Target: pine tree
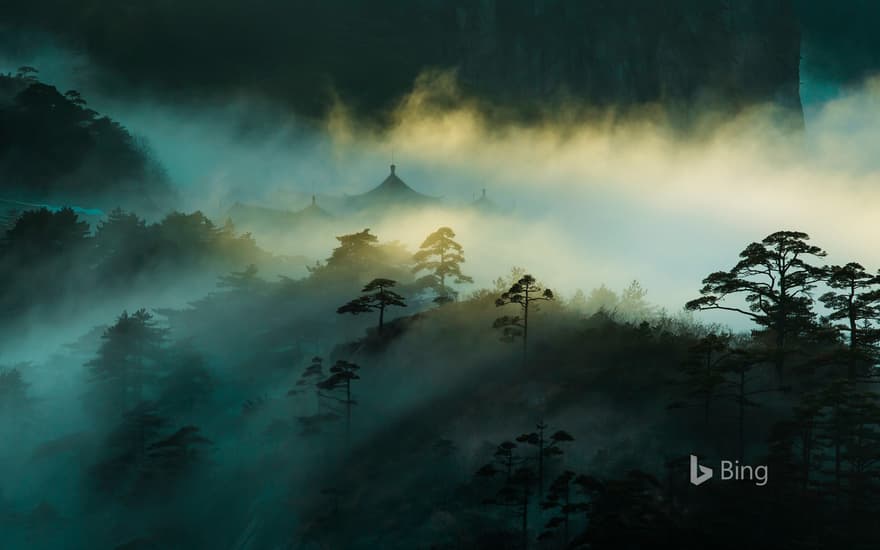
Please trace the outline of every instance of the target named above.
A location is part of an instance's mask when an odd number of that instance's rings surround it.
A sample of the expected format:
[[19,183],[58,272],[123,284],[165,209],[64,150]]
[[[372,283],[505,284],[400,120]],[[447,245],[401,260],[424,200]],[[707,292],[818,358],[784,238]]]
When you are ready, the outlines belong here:
[[92,468],[92,474],[101,492],[120,497],[129,497],[137,489],[147,462],[149,445],[167,423],[167,419],[160,415],[154,403],[142,402],[124,413],[121,421],[108,436],[103,451],[104,457]]
[[416,263],[412,270],[415,274],[421,271],[429,271],[436,283],[437,290],[439,295],[437,301],[441,303],[452,300],[455,294],[447,286],[447,279],[451,279],[455,284],[472,283],[473,279],[461,272],[461,264],[465,262],[462,246],[454,240],[455,234],[450,227],[441,227],[426,238],[413,258]]
[[615,307],[614,311],[625,320],[632,322],[633,321],[642,320],[651,314],[652,310],[646,299],[647,292],[638,281],[634,280],[621,292],[619,301]]
[[346,448],[350,448],[351,434],[351,419],[352,407],[357,404],[352,395],[352,381],[360,379],[357,373],[360,369],[359,365],[339,359],[330,369],[330,376],[318,383],[317,387],[324,392],[324,396],[343,406],[345,414],[345,434]]
[[92,381],[97,387],[98,401],[104,405],[110,414],[121,414],[126,410],[139,404],[145,397],[144,389],[160,375],[164,357],[163,346],[165,331],[156,327],[152,315],[142,308],[131,315],[124,311],[114,325],[105,330],[97,356],[86,364]]
[[198,405],[205,404],[214,388],[214,382],[210,371],[206,364],[204,356],[200,353],[187,341],[173,346],[167,353],[167,365],[157,383],[158,393],[158,402],[163,410],[181,414],[190,415]]
[[[783,378],[786,359],[791,347],[791,340],[802,336],[813,328],[815,324],[810,293],[825,274],[823,270],[808,263],[808,257],[821,258],[827,254],[820,248],[809,244],[808,234],[792,231],[779,231],[768,236],[759,243],[751,243],[740,254],[740,260],[731,270],[712,273],[704,279],[700,298],[687,302],[686,307],[691,310],[720,310],[736,312],[747,316],[771,335],[774,341],[773,361],[780,383]],[[727,298],[742,294],[748,305],[747,309],[725,304]]]
[[381,266],[381,255],[378,245],[378,237],[370,233],[368,228],[360,232],[335,237],[339,242],[339,246],[333,250],[330,257],[322,264],[308,268],[313,277],[340,280],[358,279],[365,274],[369,276]]
[[[537,477],[534,467],[522,457],[516,454],[517,445],[509,440],[499,445],[495,453],[493,462],[485,465],[477,471],[476,478],[491,479],[500,473],[504,473],[504,480],[491,497],[484,499],[484,503],[498,506],[515,511],[520,520],[520,534],[523,548],[528,548],[529,542],[529,509]],[[501,466],[500,471],[495,465]]]
[[[539,540],[547,540],[556,537],[561,537],[562,547],[567,547],[570,537],[570,526],[573,515],[586,512],[589,508],[589,500],[583,497],[583,491],[577,491],[576,481],[579,477],[573,471],[565,470],[551,482],[546,498],[541,504],[541,508],[546,511],[552,511],[556,513],[545,523],[545,530],[539,535]],[[557,532],[561,526],[562,532]]]
[[703,409],[704,424],[708,427],[709,423],[711,405],[726,384],[725,373],[723,367],[725,363],[736,356],[735,351],[730,348],[731,335],[712,333],[702,338],[689,349],[688,358],[683,362],[681,371],[683,376],[682,384],[685,389],[684,399],[670,404],[668,408],[674,409],[697,406]]
[[325,374],[323,368],[323,358],[316,356],[311,359],[310,365],[304,370],[296,384],[299,389],[292,389],[288,391],[288,395],[297,395],[307,391],[313,391],[316,398],[316,411],[319,415],[321,411],[321,404],[319,383],[325,379]]
[[585,293],[579,287],[575,292],[571,298],[566,303],[567,308],[571,311],[578,314],[584,314],[587,310],[587,298]]
[[560,456],[563,452],[560,445],[575,440],[570,434],[561,430],[555,432],[547,437],[545,433],[548,427],[542,420],[536,426],[536,432],[522,434],[516,438],[516,442],[528,444],[536,447],[536,452],[534,460],[537,466],[537,476],[539,491],[538,490],[539,497],[543,497],[544,489],[545,467],[545,460],[552,457]]
[[862,509],[866,504],[866,496],[880,489],[880,398],[874,391],[865,390],[858,384],[848,379],[838,378],[830,383],[818,394],[821,411],[817,424],[816,444],[822,446],[826,466],[816,470],[829,481],[817,484],[821,493],[831,496],[837,504],[843,504],[846,497],[851,509]]
[[790,388],[781,386],[775,387],[765,387],[753,388],[752,370],[760,361],[760,357],[746,350],[736,350],[735,356],[729,361],[724,363],[723,367],[727,380],[725,385],[726,391],[718,396],[732,399],[736,406],[737,412],[737,436],[738,457],[742,462],[745,458],[745,427],[746,411],[750,408],[757,407],[761,404],[753,399],[755,395],[780,392],[787,392]]
[[494,322],[493,327],[503,329],[502,341],[512,341],[518,337],[522,338],[523,346],[522,355],[523,365],[527,364],[528,352],[529,314],[538,306],[536,302],[554,300],[554,293],[549,289],[544,289],[531,275],[527,274],[523,276],[496,300],[496,308],[511,304],[519,305],[521,310],[521,316],[502,316]]
[[618,295],[604,284],[599,287],[592,289],[586,300],[585,311],[589,316],[600,312],[604,312],[610,315],[616,311],[620,302]]
[[771,471],[779,472],[778,479],[789,479],[795,482],[801,493],[808,491],[815,483],[814,471],[818,472],[822,457],[820,441],[823,401],[822,395],[816,391],[802,394],[799,401],[794,407],[790,418],[778,422],[771,428],[770,449]]
[[880,330],[874,325],[880,318],[880,276],[869,273],[858,263],[852,262],[842,266],[835,265],[828,268],[825,283],[833,290],[822,295],[819,299],[830,311],[827,317],[831,322],[837,322],[834,327],[845,335],[849,345],[846,360],[849,378],[853,379],[859,376],[864,376],[880,357],[878,346],[880,342]]
[[51,211],[45,208],[26,211],[17,218],[14,225],[6,230],[0,252],[14,259],[21,264],[27,265],[45,261],[49,258],[58,258],[82,250],[89,241],[90,226],[87,222],[79,219],[76,213],[71,208],[64,208],[57,211]]
[[143,219],[134,214],[117,208],[110,212],[106,220],[101,221],[96,228],[94,243],[98,265],[97,269],[99,276],[106,280],[120,279],[126,280],[146,267],[160,253],[151,238],[152,232]]
[[322,426],[328,422],[340,418],[336,414],[324,411],[323,401],[325,397],[322,391],[321,384],[328,378],[323,368],[323,359],[316,356],[312,358],[311,363],[304,371],[297,382],[297,387],[288,391],[288,395],[292,396],[310,392],[314,394],[315,400],[315,413],[296,417],[305,435],[311,435],[321,433]]
[[[505,474],[505,479],[509,480],[513,473],[515,467],[525,460],[516,453],[517,444],[511,441],[504,441],[496,447],[492,462],[483,466],[477,473],[478,476],[490,477],[501,471]],[[497,470],[500,465],[501,470]]]
[[233,272],[219,277],[217,285],[220,288],[226,289],[231,292],[253,292],[261,289],[266,286],[266,281],[258,277],[258,267],[254,264],[249,264],[243,271]]
[[150,444],[147,450],[147,461],[144,466],[141,478],[142,488],[150,490],[173,487],[176,482],[192,475],[194,471],[204,460],[204,448],[213,444],[210,440],[200,435],[200,429],[192,425],[187,425],[177,430],[173,433]]
[[391,290],[397,284],[394,280],[378,278],[373,280],[362,289],[362,293],[372,293],[355,299],[337,309],[337,313],[357,315],[374,311],[379,311],[378,332],[382,332],[384,325],[384,316],[386,308],[393,306],[398,307],[407,307],[403,297]]

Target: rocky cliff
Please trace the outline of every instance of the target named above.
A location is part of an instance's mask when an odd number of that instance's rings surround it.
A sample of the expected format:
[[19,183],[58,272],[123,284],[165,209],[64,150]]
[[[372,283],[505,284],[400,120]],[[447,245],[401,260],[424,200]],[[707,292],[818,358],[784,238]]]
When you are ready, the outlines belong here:
[[682,108],[708,104],[733,109],[754,103],[771,101],[800,112],[799,85],[800,34],[793,6],[789,0],[749,0],[734,2],[723,0],[618,0],[614,1],[540,0],[476,0],[456,6],[455,47],[446,63],[460,67],[461,80],[476,93],[514,103],[523,102],[543,103],[560,97],[592,105],[623,106],[657,102]]
[[[757,102],[773,101],[799,112],[800,30],[792,0],[307,0],[240,2],[232,0],[189,0],[184,7],[175,2],[140,3],[94,0],[87,11],[75,2],[36,0],[11,7],[4,15],[8,25],[50,33],[63,45],[86,53],[102,70],[103,82],[114,95],[155,93],[180,102],[258,95],[286,105],[302,115],[322,116],[340,96],[354,112],[373,117],[389,111],[426,68],[457,69],[465,89],[494,107],[512,107],[511,112],[539,111],[564,99],[580,105],[625,107],[658,102],[684,112],[705,104],[734,109]],[[20,47],[25,48],[28,35],[20,30]]]

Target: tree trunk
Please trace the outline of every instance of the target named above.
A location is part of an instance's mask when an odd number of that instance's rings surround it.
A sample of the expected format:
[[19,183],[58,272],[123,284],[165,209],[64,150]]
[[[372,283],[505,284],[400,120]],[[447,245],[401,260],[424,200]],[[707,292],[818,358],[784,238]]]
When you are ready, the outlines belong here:
[[347,379],[346,384],[346,449],[350,450],[351,406],[352,406],[350,385],[352,380]]
[[804,467],[804,477],[802,487],[805,491],[809,485],[811,466],[812,438],[812,421],[805,428],[805,432],[802,441],[802,460]]
[[446,268],[445,267],[445,254],[441,252],[440,257],[440,264],[439,269],[441,270],[440,281],[441,283],[441,290],[444,297],[448,297],[448,294],[445,283],[445,272],[441,271]]
[[839,501],[840,490],[841,486],[841,440],[840,433],[841,429],[839,401],[835,404],[834,411],[834,449],[835,479],[835,502]]
[[787,325],[787,313],[786,304],[789,298],[785,270],[781,270],[779,286],[780,292],[778,317],[776,329],[777,333],[776,340],[775,365],[778,383],[781,387],[784,381],[785,352]]
[[[710,406],[711,396],[711,391],[707,390],[704,405],[704,425],[708,427],[709,421]],[[711,378],[711,362],[712,354],[710,349],[707,353],[706,369],[706,373],[707,381]]]
[[565,496],[564,500],[563,517],[564,524],[563,539],[563,546],[566,546],[568,544],[569,536],[569,518],[570,514],[569,510],[570,502],[570,484],[566,483],[564,496]]
[[544,469],[544,432],[545,428],[543,422],[539,426],[539,434],[538,457],[539,494],[539,498],[543,498]]
[[523,492],[523,499],[522,522],[522,530],[523,548],[527,550],[529,545],[528,530],[528,514],[529,498],[528,487],[524,485]]
[[528,360],[528,333],[529,311],[529,291],[527,287],[525,291],[524,310],[523,335],[523,367],[527,366]]
[[774,361],[777,378],[779,385],[784,384],[785,349],[785,336],[780,327],[778,330],[776,341],[776,347]]
[[746,394],[745,393],[745,367],[741,367],[739,387],[739,411],[738,415],[739,449],[739,458],[742,463],[744,460],[744,418]]
[[384,311],[385,307],[383,303],[379,309],[380,315],[379,313],[379,317],[378,332],[381,334],[383,330],[384,322]]
[[855,289],[851,287],[851,291],[849,299],[849,312],[850,338],[850,355],[848,365],[848,376],[849,380],[854,380],[856,376],[858,340],[857,335],[857,320],[853,302],[855,293]]

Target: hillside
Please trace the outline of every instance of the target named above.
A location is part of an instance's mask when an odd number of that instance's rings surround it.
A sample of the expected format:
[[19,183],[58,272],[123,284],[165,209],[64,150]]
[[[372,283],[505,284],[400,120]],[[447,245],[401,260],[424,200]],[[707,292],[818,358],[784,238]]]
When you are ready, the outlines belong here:
[[119,123],[90,109],[82,96],[73,90],[62,93],[55,87],[37,80],[35,69],[24,67],[15,74],[0,75],[0,199],[80,205],[108,210],[120,205],[153,214],[167,207],[172,194],[168,179],[159,162],[152,157],[145,145]]

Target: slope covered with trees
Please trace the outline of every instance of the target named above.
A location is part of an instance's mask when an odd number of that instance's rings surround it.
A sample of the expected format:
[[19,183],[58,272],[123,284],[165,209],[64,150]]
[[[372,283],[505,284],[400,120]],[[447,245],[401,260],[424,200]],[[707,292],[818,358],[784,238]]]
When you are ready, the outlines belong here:
[[[433,300],[442,290],[420,285],[412,274],[420,259],[390,250],[367,230],[339,237],[340,246],[305,278],[268,281],[253,267],[222,277],[214,292],[182,309],[126,312],[49,363],[69,380],[63,391],[35,397],[29,378],[50,365],[8,365],[0,376],[0,395],[20,444],[4,452],[4,463],[14,468],[26,464],[27,492],[12,484],[3,505],[10,539],[37,547],[159,547],[276,546],[350,548],[743,548],[847,548],[880,542],[876,521],[880,483],[880,401],[876,390],[880,320],[880,278],[859,266],[821,266],[822,253],[803,232],[781,231],[747,247],[733,269],[710,274],[691,309],[732,308],[757,318],[752,332],[735,334],[685,315],[672,317],[645,304],[645,290],[633,282],[610,307],[607,287],[591,293],[604,306],[585,316],[585,294],[569,299],[545,290],[553,281],[515,268],[493,288],[477,289],[454,300]],[[688,483],[688,454],[768,466],[768,483],[712,481],[696,489]],[[528,355],[505,343],[497,322],[500,307],[529,308]],[[405,300],[410,307],[387,311],[380,331],[374,317],[337,315],[338,305],[365,287],[372,304]],[[63,402],[68,418],[51,432],[21,430],[34,415],[51,417]],[[388,302],[390,276],[399,277]]]
[[218,275],[253,264],[272,269],[287,268],[304,262],[295,258],[278,258],[259,248],[250,234],[238,234],[231,222],[218,227],[199,211],[190,214],[172,212],[156,223],[148,223],[133,213],[116,209],[93,228],[70,208],[55,210],[42,208],[19,213],[0,235],[0,307],[7,313],[0,322],[4,328],[10,328],[31,313],[37,313],[37,318],[62,319],[67,315],[82,313],[99,302],[163,285],[172,280],[178,283],[194,277],[213,281]]
[[85,99],[75,90],[61,91],[39,80],[36,68],[22,67],[14,74],[0,75],[0,199],[30,202],[59,202],[63,204],[83,204],[91,208],[108,208],[121,204],[154,215],[168,208],[172,194],[168,178],[161,166],[151,155],[146,145],[117,122],[89,108]]

